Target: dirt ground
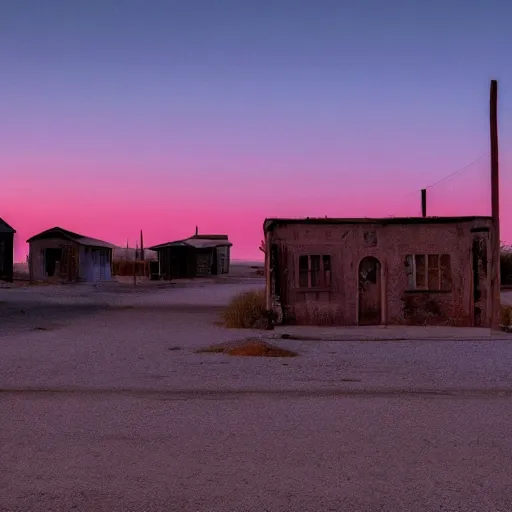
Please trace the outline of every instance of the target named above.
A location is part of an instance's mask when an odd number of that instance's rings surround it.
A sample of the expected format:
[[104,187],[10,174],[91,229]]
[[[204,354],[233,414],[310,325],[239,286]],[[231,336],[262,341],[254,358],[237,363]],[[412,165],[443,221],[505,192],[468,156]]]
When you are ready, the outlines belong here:
[[299,352],[299,357],[282,359],[238,358],[220,354],[196,354],[197,348],[259,334],[229,330],[214,325],[223,306],[238,292],[263,286],[260,278],[242,277],[217,283],[198,282],[172,287],[161,284],[140,285],[136,290],[125,284],[0,289],[0,512],[82,511],[86,512],[243,511],[448,511],[509,512],[512,508],[512,363],[512,342],[441,341],[353,342],[279,340],[277,345]]

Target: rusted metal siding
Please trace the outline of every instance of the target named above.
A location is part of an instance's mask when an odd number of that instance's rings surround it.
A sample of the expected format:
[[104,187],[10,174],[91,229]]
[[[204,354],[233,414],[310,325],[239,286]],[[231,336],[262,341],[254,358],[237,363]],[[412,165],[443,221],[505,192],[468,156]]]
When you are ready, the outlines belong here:
[[98,282],[111,280],[111,253],[109,249],[84,246],[79,246],[79,280],[87,282]]
[[217,254],[217,274],[224,274],[229,273],[230,259],[230,246],[221,246],[216,248]]
[[[29,262],[30,278],[35,281],[39,280],[54,279],[60,281],[76,282],[81,281],[89,282],[106,281],[111,279],[111,249],[84,246],[72,241],[54,238],[56,239],[41,239],[30,242],[29,249]],[[54,275],[47,275],[45,255],[48,249],[62,249],[62,256]]]
[[[288,224],[278,225],[272,230],[270,240],[277,248],[279,255],[277,272],[280,283],[280,297],[284,315],[284,322],[302,324],[359,325],[360,321],[360,294],[359,267],[363,258],[374,257],[380,262],[380,281],[375,293],[380,294],[380,323],[388,324],[435,325],[455,325],[466,326],[475,325],[473,261],[473,239],[484,236],[481,232],[473,233],[471,229],[492,229],[491,219],[483,218],[474,220],[440,224],[395,224],[385,225],[364,223],[358,224]],[[410,290],[407,255],[450,255],[451,290],[432,291]],[[300,287],[298,272],[300,255],[325,255],[331,258],[332,285],[326,288],[306,289]],[[486,261],[480,257],[479,286],[482,290],[489,288],[490,273],[486,271],[489,259],[489,243],[482,251],[488,256]],[[479,325],[488,326],[489,322],[486,298],[479,297],[477,301],[479,310]],[[268,277],[267,284],[274,287],[276,276]]]

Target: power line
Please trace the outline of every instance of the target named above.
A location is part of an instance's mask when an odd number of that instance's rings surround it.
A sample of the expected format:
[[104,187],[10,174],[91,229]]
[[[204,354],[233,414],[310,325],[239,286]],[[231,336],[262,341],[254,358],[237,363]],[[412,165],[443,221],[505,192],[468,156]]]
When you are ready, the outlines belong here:
[[431,184],[421,188],[419,188],[409,193],[405,194],[406,197],[410,195],[415,194],[423,189],[429,189],[451,178],[464,173],[466,171],[471,167],[483,159],[489,156],[489,153],[485,153],[476,159],[462,167],[440,179],[438,181],[431,183]]
[[428,189],[432,187],[437,186],[436,185],[464,172],[472,166],[480,161],[484,158],[489,156],[489,153],[487,153],[482,155],[470,163],[466,165],[458,170],[431,184],[424,188]]
[[471,162],[458,169],[435,182],[425,187],[419,188],[411,192],[407,193],[402,196],[403,198],[408,197],[419,192],[423,189],[429,189],[451,178],[462,174],[474,165],[483,159],[489,156],[489,151],[488,153],[483,154]]

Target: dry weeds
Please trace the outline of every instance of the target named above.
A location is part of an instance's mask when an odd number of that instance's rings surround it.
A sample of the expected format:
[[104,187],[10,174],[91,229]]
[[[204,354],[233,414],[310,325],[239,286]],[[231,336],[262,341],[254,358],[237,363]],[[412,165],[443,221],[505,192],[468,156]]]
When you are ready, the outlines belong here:
[[502,305],[500,309],[500,324],[502,328],[502,329],[507,330],[507,331],[512,329],[512,306],[508,306]]
[[254,339],[250,339],[241,341],[214,345],[196,351],[196,353],[222,353],[233,356],[262,357],[295,357],[299,355],[296,352],[278,347],[270,344],[262,340]]
[[224,311],[222,315],[223,325],[229,328],[264,329],[268,327],[269,319],[269,315],[265,308],[265,296],[263,291],[252,291],[243,293],[234,298],[227,308]]

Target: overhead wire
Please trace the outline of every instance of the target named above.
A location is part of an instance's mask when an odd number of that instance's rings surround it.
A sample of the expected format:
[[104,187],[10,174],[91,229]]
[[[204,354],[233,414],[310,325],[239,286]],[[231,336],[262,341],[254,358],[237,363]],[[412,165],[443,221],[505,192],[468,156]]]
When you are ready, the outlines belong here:
[[489,156],[489,152],[488,152],[479,156],[479,157],[467,164],[453,172],[434,182],[424,187],[416,189],[413,191],[405,194],[400,197],[408,197],[419,192],[424,189],[430,189],[445,181],[449,180],[449,179],[462,174],[468,170],[474,165],[485,158]]

